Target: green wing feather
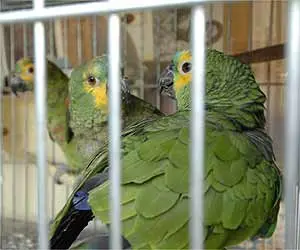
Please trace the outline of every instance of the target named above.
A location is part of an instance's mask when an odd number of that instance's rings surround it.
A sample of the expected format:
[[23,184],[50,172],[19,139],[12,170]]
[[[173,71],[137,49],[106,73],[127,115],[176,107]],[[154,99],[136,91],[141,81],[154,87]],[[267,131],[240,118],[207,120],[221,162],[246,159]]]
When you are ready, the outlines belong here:
[[[143,124],[139,132],[132,132],[123,139],[124,154],[122,172],[122,210],[123,234],[129,241],[134,249],[141,249],[147,247],[153,249],[184,249],[188,247],[189,198],[188,187],[189,170],[188,165],[189,119],[189,112],[180,112],[175,115],[162,118],[148,124]],[[214,118],[214,114],[207,114],[205,154],[205,187],[204,191],[205,207],[205,247],[218,249],[230,245],[235,245],[257,234],[260,229],[272,218],[277,218],[281,185],[280,174],[273,161],[273,153],[269,138],[261,131],[256,132],[266,140],[258,140],[255,134],[232,129],[232,124],[222,123]],[[109,180],[103,185],[90,192],[89,202],[96,217],[105,223],[110,223],[109,216]],[[102,162],[95,161],[90,164],[89,169],[103,169],[107,164],[107,159]],[[125,151],[128,146],[131,151]],[[103,152],[99,155],[103,157]]]
[[[255,81],[243,81],[244,72],[239,72],[241,87],[236,91],[237,81],[229,82],[226,77],[221,81],[212,81],[208,79],[207,83],[211,83],[208,104],[206,115],[205,159],[204,170],[204,210],[205,248],[210,249],[222,249],[227,246],[235,245],[247,239],[255,237],[270,237],[276,225],[282,186],[282,182],[280,172],[275,165],[271,139],[260,129],[254,129],[264,127],[264,119],[259,119],[262,114],[264,97]],[[121,186],[122,194],[121,202],[122,210],[121,214],[123,235],[130,243],[133,249],[187,249],[189,245],[188,229],[189,217],[189,123],[190,115],[188,111],[182,111],[170,116],[148,119],[125,128],[122,133],[122,146],[123,160]],[[83,172],[81,182],[73,192],[65,206],[58,215],[52,228],[52,234],[70,208],[73,197],[90,179],[108,167],[108,148],[106,143],[96,154],[92,156],[89,164]],[[89,192],[89,202],[95,216],[103,222],[110,225],[109,210],[109,179],[106,182]],[[248,111],[259,102],[261,102],[257,113]],[[250,96],[249,87],[252,83],[255,97]],[[240,113],[245,113],[245,108],[249,117],[240,117]],[[134,116],[134,121],[143,119],[139,112],[139,119]],[[218,103],[220,93],[225,95]],[[246,98],[246,103],[239,103]],[[221,92],[219,88],[228,90]],[[255,114],[254,119],[249,113]],[[251,126],[245,126],[252,121]],[[234,94],[242,92],[240,96]],[[228,78],[233,79],[230,73]],[[235,105],[235,100],[240,105]]]

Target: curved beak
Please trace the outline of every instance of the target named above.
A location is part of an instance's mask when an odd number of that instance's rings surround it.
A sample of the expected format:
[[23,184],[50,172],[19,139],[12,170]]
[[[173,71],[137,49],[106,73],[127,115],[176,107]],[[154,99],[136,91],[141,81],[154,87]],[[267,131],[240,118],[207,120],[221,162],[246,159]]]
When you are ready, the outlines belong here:
[[2,95],[7,95],[11,94],[12,91],[11,90],[9,86],[9,78],[7,74],[4,78],[4,83],[2,89]]
[[17,92],[24,92],[29,91],[28,86],[19,76],[13,73],[8,79],[8,87],[10,87],[12,92],[17,96],[18,96]]
[[161,94],[166,95],[172,98],[173,99],[175,99],[175,93],[173,88],[174,82],[174,72],[173,74],[174,68],[174,64],[171,64],[167,66],[161,74],[159,79],[158,82],[160,93]]

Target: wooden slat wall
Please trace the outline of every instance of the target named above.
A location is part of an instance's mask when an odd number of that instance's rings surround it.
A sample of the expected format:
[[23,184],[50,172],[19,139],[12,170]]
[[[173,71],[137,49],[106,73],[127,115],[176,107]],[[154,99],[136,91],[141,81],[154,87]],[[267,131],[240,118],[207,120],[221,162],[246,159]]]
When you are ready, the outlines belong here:
[[[248,44],[249,32],[251,32],[250,27],[252,3],[248,2],[242,1],[240,2],[228,3],[224,4],[224,35],[223,39],[224,47],[224,51],[233,54],[242,52],[248,50]],[[228,31],[230,35],[230,39],[228,41],[227,37]],[[227,26],[230,25],[230,27]]]
[[[67,53],[69,62],[71,63],[72,67],[78,66],[80,63],[90,59],[93,57],[93,17],[82,17],[80,18],[68,18],[67,23],[68,45],[68,49]],[[107,29],[107,22],[105,18],[100,16],[96,18],[97,22],[96,25],[99,29],[97,31],[97,49],[96,53],[97,55],[101,54],[105,51],[106,47],[106,34],[104,33]],[[81,51],[78,51],[78,45],[79,41],[81,44]],[[64,31],[64,22],[62,22],[62,28]],[[78,33],[78,26],[80,27],[79,30],[80,33]],[[78,59],[81,57],[81,60]]]
[[[224,51],[231,54],[238,53],[248,50],[248,46],[249,32],[252,32],[252,50],[270,45],[275,45],[286,41],[286,9],[287,1],[273,1],[268,1],[235,2],[230,5],[226,4],[224,8]],[[284,120],[283,117],[283,110],[282,97],[284,86],[284,66],[285,60],[281,60],[268,63],[260,63],[251,65],[257,81],[262,84],[261,88],[267,96],[266,104],[267,130],[273,141],[273,146],[278,166],[282,168],[284,132],[283,127]],[[272,242],[262,243],[255,246],[256,249],[283,249],[283,242],[284,220],[280,216],[276,230],[272,238]],[[226,36],[229,31],[227,24],[231,17],[230,24],[231,38],[229,43]],[[245,242],[243,246],[248,249],[252,249],[251,243]],[[272,19],[271,16],[271,9],[273,8]],[[270,83],[277,82],[276,86]],[[231,5],[231,16],[229,13]]]
[[[257,1],[247,2],[241,1],[224,5],[224,35],[223,37],[224,51],[230,54],[240,53],[249,49],[255,49],[267,46],[281,43],[286,41],[286,19],[287,1]],[[267,128],[274,142],[274,147],[279,165],[281,165],[283,150],[283,109],[284,111],[283,99],[285,75],[285,60],[279,60],[268,63],[260,63],[251,65],[257,81],[261,84],[262,89],[266,95],[267,99],[265,104],[266,108]],[[249,44],[249,32],[252,32],[251,48],[248,48]],[[230,32],[230,40],[227,39],[228,32]]]

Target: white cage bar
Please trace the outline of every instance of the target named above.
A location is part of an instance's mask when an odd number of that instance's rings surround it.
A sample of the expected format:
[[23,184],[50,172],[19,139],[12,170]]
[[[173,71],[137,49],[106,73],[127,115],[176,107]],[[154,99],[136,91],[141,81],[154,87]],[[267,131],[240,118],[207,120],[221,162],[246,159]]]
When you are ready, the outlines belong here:
[[296,0],[289,0],[288,23],[288,35],[287,40],[288,44],[287,55],[287,68],[288,76],[285,99],[286,100],[285,115],[285,183],[284,187],[285,191],[284,193],[285,205],[285,249],[296,249],[296,215],[297,201],[296,197],[300,194],[296,191],[299,184],[299,175],[298,171],[299,157],[299,139],[300,133],[299,113],[300,101],[299,97],[300,85],[299,86],[300,78],[299,66],[300,62],[300,33],[298,28],[300,21],[300,1]]
[[191,103],[192,110],[191,115],[191,127],[190,160],[191,164],[190,173],[191,178],[190,187],[191,198],[190,206],[191,216],[194,218],[190,220],[191,228],[190,226],[191,247],[193,249],[203,249],[202,243],[203,241],[203,227],[201,222],[202,220],[203,209],[202,196],[203,173],[204,155],[204,150],[200,150],[200,153],[193,149],[204,148],[204,141],[205,135],[204,131],[205,121],[204,103],[205,91],[205,17],[205,9],[201,6],[197,6],[192,9],[191,23],[192,25],[191,31],[192,53],[192,71],[198,74],[193,73]]
[[[46,128],[47,115],[46,100],[47,96],[46,89],[46,79],[47,75],[46,66],[46,41],[44,23],[38,21],[34,23],[34,53],[36,65],[35,81],[36,91],[34,94],[35,98],[35,104],[37,112],[36,120],[37,132],[37,160],[38,174],[37,176],[38,180],[37,184],[38,192],[38,244],[40,249],[48,249],[48,231],[47,208],[48,199],[47,198],[47,175],[46,152]],[[44,8],[44,0],[34,0],[34,10],[39,11]]]
[[[116,13],[126,11],[150,9],[193,5],[220,1],[196,0],[156,0],[148,1],[132,0],[122,1],[117,4],[113,1],[69,5],[57,7],[44,7],[44,0],[34,0],[34,8],[29,10],[4,12],[0,13],[0,24],[35,21],[34,28],[34,48],[36,64],[36,74],[35,83],[36,87],[35,96],[37,115],[37,135],[38,195],[39,215],[38,219],[39,227],[39,249],[48,249],[48,225],[46,213],[46,163],[45,124],[47,112],[45,102],[46,98],[45,35],[43,20],[72,16],[99,14],[110,14],[109,21],[109,79],[111,79],[109,93],[111,112],[109,116],[109,129],[112,140],[110,144],[111,159],[110,164],[113,183],[110,191],[112,199],[112,245],[113,249],[120,249],[120,212],[119,202],[120,196],[120,177],[121,173],[120,164],[120,87],[119,83],[120,49],[120,32],[112,32],[112,28],[120,29],[120,20]],[[287,106],[285,124],[286,133],[285,146],[285,174],[286,233],[285,239],[286,249],[294,249],[296,244],[295,223],[295,207],[296,188],[298,180],[299,118],[299,87],[300,75],[298,67],[300,63],[300,35],[297,28],[300,21],[300,2],[296,0],[290,0],[290,11],[289,16],[287,66],[288,78],[286,93]],[[191,187],[193,196],[198,198],[192,200],[192,219],[193,225],[191,235],[193,249],[203,248],[200,235],[203,229],[200,221],[202,214],[201,184],[197,183],[202,177],[204,134],[204,65],[205,46],[204,31],[197,30],[205,27],[203,7],[195,6],[192,12],[192,37],[191,41],[193,54],[193,70],[199,67],[197,77],[193,78],[191,134],[191,143],[193,147],[191,153],[191,173],[194,173]],[[197,155],[196,148],[203,153]],[[196,165],[201,167],[196,169]]]
[[120,77],[120,69],[121,63],[120,59],[121,53],[120,54],[121,28],[121,23],[119,15],[115,14],[110,14],[108,18],[108,34],[109,68],[109,73],[108,77],[109,83],[109,108],[110,112],[109,119],[109,135],[110,139],[109,144],[109,156],[110,172],[111,186],[110,193],[111,209],[110,214],[111,222],[110,231],[111,229],[110,245],[112,249],[121,249],[121,228],[120,217],[121,213],[120,200],[120,182],[121,178],[120,146],[121,145],[120,138],[121,134],[120,133],[121,129],[120,120],[121,113],[120,108],[121,103],[120,100],[121,96]]
[[[129,11],[164,8],[182,6],[188,6],[202,3],[202,4],[210,2],[221,2],[218,0],[189,0],[185,1],[181,0],[167,0],[163,2],[159,0],[155,0],[142,2],[138,0],[129,0],[120,2],[116,5],[115,3],[110,1],[104,2],[93,3],[89,3],[74,5],[76,4],[57,7],[50,7],[44,8],[38,11],[34,10],[30,10],[14,11],[1,14],[0,19],[0,23],[4,23],[25,22],[39,20],[45,20],[54,18],[58,18],[70,16],[80,16],[96,14],[102,14],[115,13]],[[233,1],[238,1],[236,0],[230,0]]]

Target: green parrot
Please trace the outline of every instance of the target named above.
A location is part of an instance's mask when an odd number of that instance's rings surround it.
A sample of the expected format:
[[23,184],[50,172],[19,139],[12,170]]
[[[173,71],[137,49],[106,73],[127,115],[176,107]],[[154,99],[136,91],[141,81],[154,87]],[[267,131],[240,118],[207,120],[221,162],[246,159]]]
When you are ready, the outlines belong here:
[[[69,124],[76,137],[80,138],[81,143],[78,148],[79,153],[82,155],[89,155],[97,152],[101,145],[106,142],[108,117],[108,99],[107,92],[109,85],[107,81],[108,73],[107,55],[96,57],[79,66],[72,71],[69,85],[70,101],[69,105],[70,113],[70,119]],[[121,79],[122,107],[121,109],[122,115],[121,121],[123,128],[134,122],[148,118],[162,117],[164,114],[150,104],[130,93],[128,88],[127,79]],[[102,179],[107,180],[107,171],[104,171],[102,177],[98,178],[96,178],[98,183]]]
[[[264,131],[265,122],[264,111],[265,96],[256,82],[250,67],[229,56],[215,50],[208,49],[206,53],[205,144],[204,183],[204,244],[206,249],[221,249],[238,244],[248,239],[259,237],[266,238],[272,235],[276,227],[282,189],[282,175],[275,163],[271,139]],[[189,168],[190,88],[192,77],[192,56],[189,50],[176,53],[169,67],[165,69],[159,81],[161,92],[177,100],[178,111],[174,114],[162,117],[150,117],[131,124],[122,130],[122,139],[121,214],[122,234],[133,249],[189,249],[189,204],[190,200],[189,189]],[[67,249],[87,224],[95,217],[110,226],[110,198],[109,194],[110,182],[107,175],[108,167],[108,147],[105,143],[93,157],[82,173],[82,180],[74,190],[63,208],[58,214],[51,228],[50,243],[51,249]],[[82,95],[77,95],[77,101],[93,98],[89,91]],[[97,105],[94,97],[93,107],[95,112],[100,112],[101,107]],[[71,81],[71,90],[75,86],[76,82]],[[73,114],[78,109],[73,108]]]
[[[65,172],[76,175],[79,173],[85,159],[81,155],[77,153],[78,138],[74,137],[74,135],[68,124],[68,84],[69,78],[58,66],[49,60],[47,60],[48,81],[47,84],[47,127],[49,136],[51,140],[59,145],[66,158],[68,165],[61,163],[56,163],[58,166],[57,170],[54,176],[54,179],[57,184],[62,184],[60,178]],[[15,67],[15,71],[11,73],[9,77],[10,87],[15,94],[18,92],[34,91],[34,62],[32,58],[28,57],[24,57],[17,61]]]
[[[78,146],[78,152],[87,158],[97,151],[102,144],[106,142],[108,133],[108,91],[109,83],[107,82],[108,76],[108,58],[105,54],[94,58],[81,65],[72,71],[69,85],[70,101],[69,107],[70,113],[70,126],[75,136],[79,138],[80,142]],[[121,122],[123,127],[125,127],[132,122],[149,117],[159,117],[165,115],[152,105],[129,93],[128,80],[122,77],[121,81],[122,105],[121,109],[122,115]]]
[[[88,117],[92,113],[85,108],[85,100],[82,102],[73,101],[73,107],[79,105],[84,109],[82,113],[75,114],[75,119],[72,119],[73,125],[71,130],[68,108],[69,96],[68,98],[69,88],[68,84],[69,79],[59,67],[49,60],[47,60],[48,79],[47,88],[47,102],[48,120],[47,125],[50,138],[60,146],[68,162],[68,166],[62,163],[59,164],[59,168],[54,177],[57,183],[61,184],[60,176],[66,172],[77,175],[95,150],[99,148],[106,139],[107,133],[107,116],[104,112],[94,120],[91,120],[81,123],[81,115]],[[34,63],[32,58],[24,57],[17,61],[16,66],[16,70],[11,74],[10,81],[10,87],[14,93],[34,90]],[[125,77],[122,81],[122,85],[127,96],[126,100],[130,100],[130,105],[126,105],[128,109],[124,109],[124,123],[130,122],[132,117],[140,117],[137,119],[141,119],[146,115],[163,115],[160,111],[151,105],[143,101],[139,101],[135,96],[130,94]],[[107,75],[107,58],[105,55],[96,59],[98,66],[93,69],[93,60],[88,64],[86,64],[86,70],[99,71],[96,78],[85,79],[88,83],[85,87],[93,85],[90,81],[98,79],[106,81]],[[95,91],[91,88],[87,89],[97,96],[97,100],[101,103],[107,101],[105,86],[99,88],[95,85]],[[77,74],[73,81],[82,81],[83,75],[78,74],[77,70]],[[75,89],[75,99],[77,93]],[[76,133],[72,132],[74,128]]]

